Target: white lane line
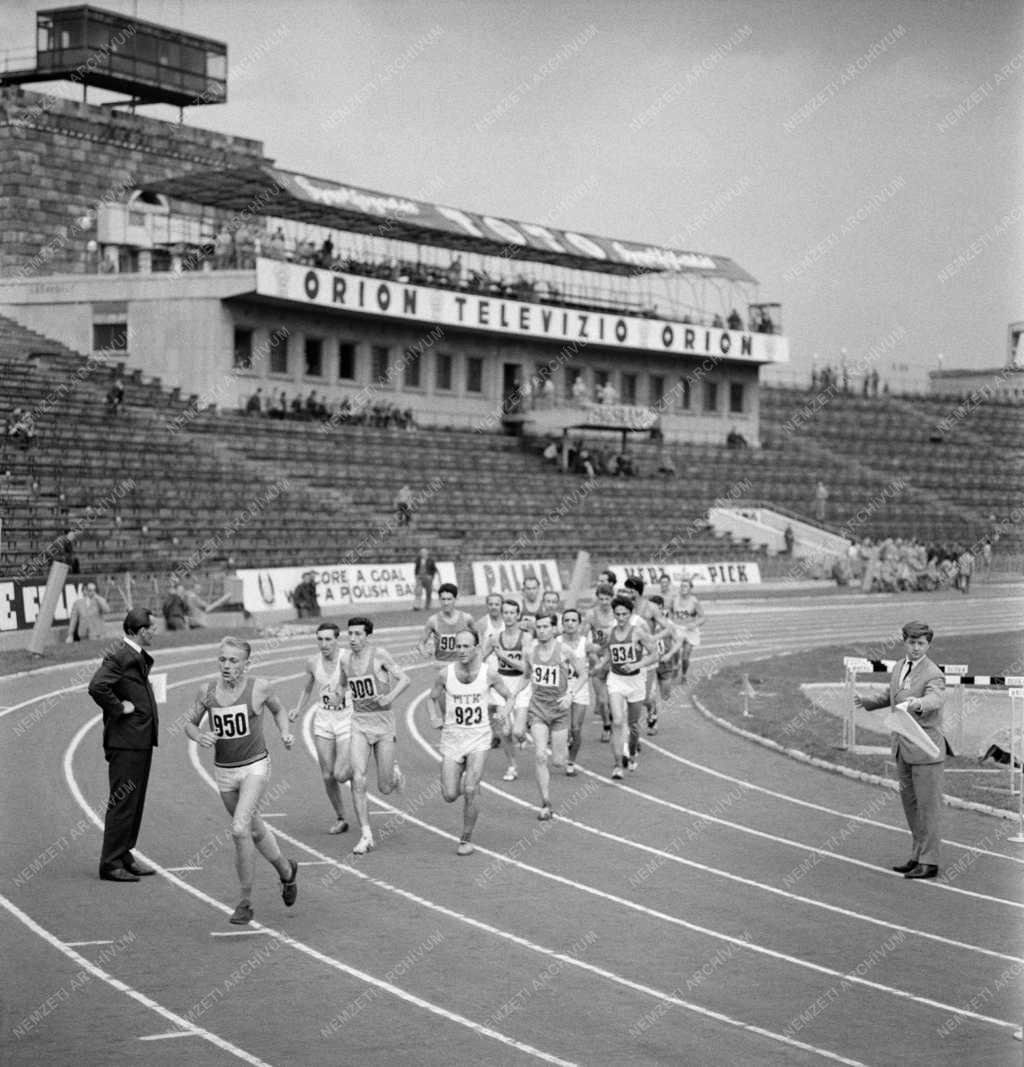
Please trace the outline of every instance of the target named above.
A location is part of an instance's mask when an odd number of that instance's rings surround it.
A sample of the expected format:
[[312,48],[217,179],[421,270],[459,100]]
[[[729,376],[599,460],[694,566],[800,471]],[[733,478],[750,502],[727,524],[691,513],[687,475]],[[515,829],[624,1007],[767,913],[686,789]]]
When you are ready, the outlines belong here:
[[[0,893],[0,905],[36,935],[67,956],[82,969],[179,1027],[191,1036],[198,1037],[256,1067],[271,1067],[262,1060],[211,1032],[190,1022],[96,965],[69,947],[19,908],[4,895]],[[86,807],[88,814],[93,813]]]
[[182,873],[192,871],[198,871],[204,868],[197,866],[183,866],[181,867],[167,867],[166,870],[173,873]]
[[180,1031],[166,1033],[141,1036],[137,1040],[144,1041],[153,1041],[166,1040],[183,1037],[192,1036],[189,1033]]
[[[735,876],[685,860],[677,854],[667,852],[581,824],[556,813],[556,821],[656,855],[660,858],[720,874],[745,884],[790,897],[795,900],[890,930],[898,931],[946,945],[1018,964],[1024,962],[1020,958],[951,939],[914,928],[871,917],[863,914],[776,890],[772,887]],[[477,852],[490,854],[523,869],[620,903],[629,908],[662,918],[692,930],[764,953],[797,965],[811,968],[835,976],[840,973],[761,946],[648,909],[631,901],[526,865],[501,853],[491,853],[478,846]],[[435,760],[440,761],[439,753],[422,737],[414,721],[415,708],[427,696],[424,691],[410,705],[406,713],[407,727],[414,738]],[[495,787],[487,785],[489,790],[523,807],[536,811],[536,806]],[[378,804],[405,817],[410,821],[430,829],[429,824],[424,824],[377,797]],[[455,836],[439,831],[444,836],[456,840]],[[902,991],[892,990],[899,995]]]
[[[254,923],[254,930],[263,932],[324,965],[435,1015],[466,1028],[480,1036],[486,1037],[557,1067],[579,1067],[574,1062],[562,1059],[426,1000],[391,983],[364,972],[264,924]],[[74,755],[88,731],[101,721],[102,716],[97,715],[82,725],[66,748],[63,763],[65,779],[75,800],[85,815],[98,827],[103,827],[103,821],[86,800],[74,776],[73,765]],[[138,852],[139,857],[150,864],[176,886],[206,903],[217,911],[230,915],[233,909],[173,875],[165,868],[161,867],[148,855]],[[179,1018],[152,1002],[167,1017],[177,1022]],[[198,748],[193,741],[189,748],[194,752]],[[205,1036],[207,1032],[195,1027],[197,1032]],[[7,899],[0,897],[0,903]]]
[[[755,791],[805,808],[878,828],[906,835],[906,829],[862,816],[844,812],[751,783],[685,758],[645,738],[643,742],[645,746],[674,761],[701,772],[751,791]],[[944,838],[943,844],[979,854],[1024,865],[1024,858],[1016,857]]]
[[[674,993],[668,993],[609,971],[597,965],[543,946],[518,935],[431,901],[412,892],[370,875],[349,863],[344,863],[323,853],[300,839],[286,833],[274,830],[278,837],[318,858],[316,862],[341,870],[378,888],[399,896],[416,905],[577,969],[666,1003],[672,1004],[731,1027],[852,1067],[866,1067],[861,1062],[775,1032],[685,1000]],[[198,776],[215,792],[217,785],[200,761],[198,746],[192,742],[190,746],[190,760]],[[301,727],[305,744],[312,760],[316,759],[311,730],[312,713],[306,712]],[[454,841],[456,837],[410,817],[388,804],[381,804],[387,809]],[[483,854],[498,855],[483,849]]]
[[62,942],[67,946],[72,948],[97,945],[104,945],[113,944],[113,940],[88,940],[86,941],[68,941]]
[[[902,876],[877,864],[841,854],[832,850],[821,848],[759,830],[704,812],[683,806],[625,784],[621,781],[615,786],[618,790],[640,798],[658,806],[696,817],[705,822],[718,824],[738,832],[803,851],[860,867],[889,878],[903,880]],[[1024,908],[1024,902],[1018,902],[942,883],[940,887],[962,895],[1015,908]],[[579,772],[598,781],[607,781],[606,777],[577,764]]]
[[263,935],[268,932],[263,927],[258,928],[233,931],[211,931],[209,936],[216,937],[239,937]]

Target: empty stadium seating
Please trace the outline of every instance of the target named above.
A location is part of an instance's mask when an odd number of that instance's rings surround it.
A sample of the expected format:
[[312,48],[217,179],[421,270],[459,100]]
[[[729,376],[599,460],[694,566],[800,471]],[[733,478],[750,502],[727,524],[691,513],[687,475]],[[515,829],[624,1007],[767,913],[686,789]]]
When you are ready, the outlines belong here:
[[[79,553],[84,571],[152,573],[357,560],[388,562],[412,559],[421,542],[446,559],[555,557],[567,562],[581,548],[602,560],[659,558],[670,543],[669,559],[757,558],[756,547],[724,543],[708,532],[704,519],[713,502],[762,502],[809,516],[818,479],[830,487],[829,522],[856,537],[894,535],[969,541],[984,535],[993,513],[1000,519],[1012,510],[1024,487],[1019,407],[988,402],[983,412],[955,420],[956,400],[837,397],[807,415],[809,394],[783,389],[761,389],[764,448],[732,452],[711,444],[675,446],[676,478],[656,477],[658,443],[632,445],[643,477],[586,480],[553,470],[519,438],[462,431],[389,429],[282,421],[197,410],[192,399],[128,373],[124,411],[111,419],[103,399],[115,368],[97,364],[0,317],[0,419],[19,407],[34,411],[39,438],[26,452],[5,441],[0,471],[3,523],[0,569],[42,571],[41,551],[71,523],[84,528]],[[393,499],[404,482],[419,495],[412,527],[397,527]],[[944,443],[930,441],[933,426],[944,419],[954,419]]]

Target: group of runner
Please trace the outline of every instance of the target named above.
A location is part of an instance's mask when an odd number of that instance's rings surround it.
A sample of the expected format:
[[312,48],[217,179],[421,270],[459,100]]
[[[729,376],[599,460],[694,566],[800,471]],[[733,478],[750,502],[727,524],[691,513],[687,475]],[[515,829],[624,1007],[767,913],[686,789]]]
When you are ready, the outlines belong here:
[[[665,575],[656,594],[647,597],[642,579],[630,577],[618,588],[615,573],[605,571],[597,587],[595,605],[585,616],[575,607],[563,607],[559,593],[541,589],[535,576],[525,578],[519,599],[489,594],[486,614],[478,620],[457,607],[458,587],[446,582],[437,590],[441,608],[428,619],[417,649],[439,665],[426,700],[431,721],[440,730],[441,792],[446,803],[463,798],[463,826],[457,853],[471,855],[481,777],[491,748],[504,749],[506,782],[518,778],[517,758],[532,740],[541,821],[551,820],[550,764],[575,777],[588,709],[592,707],[602,720],[601,740],[611,744],[613,780],[638,767],[640,721],[645,712],[648,733],[656,733],[659,704],[669,698],[674,680],[686,677],[691,649],[697,646],[704,614],[688,580],[675,587]],[[232,636],[221,641],[218,678],[203,685],[195,697],[185,732],[200,745],[214,748],[217,785],[231,818],[241,899],[230,921],[239,925],[251,921],[255,855],[258,851],[279,873],[285,905],[295,902],[297,862],[283,859],[272,830],[259,815],[258,804],[267,786],[270,762],[263,734],[262,710],[272,713],[286,749],[294,743],[289,725],[309,710],[319,769],[334,817],[329,834],[348,831],[341,787],[349,782],[359,836],[352,853],[362,856],[376,847],[367,810],[367,776],[371,755],[376,765],[378,790],[386,795],[402,788],[403,777],[396,758],[394,702],[410,685],[410,677],[390,653],[372,642],[373,620],[361,615],[347,621],[348,647],[343,649],[339,625],[323,621],[315,631],[318,651],[306,662],[302,692],[288,713],[268,682],[247,675],[251,646]]]

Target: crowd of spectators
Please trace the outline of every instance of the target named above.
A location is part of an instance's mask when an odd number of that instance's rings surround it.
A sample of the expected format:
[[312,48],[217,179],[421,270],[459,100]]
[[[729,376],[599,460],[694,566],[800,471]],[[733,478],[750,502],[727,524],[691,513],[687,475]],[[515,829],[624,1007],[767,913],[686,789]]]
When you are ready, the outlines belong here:
[[[812,392],[831,389],[849,395],[855,391],[849,369],[845,365],[838,369],[827,366],[819,370],[816,366],[812,370],[810,387]],[[889,392],[888,383],[881,387],[881,379],[876,367],[869,372],[865,372],[861,381],[861,395],[866,398],[879,396],[880,388],[886,396]]]
[[327,421],[333,424],[365,425],[413,430],[417,428],[414,414],[411,408],[401,408],[389,401],[381,400],[365,404],[355,404],[347,397],[329,399],[312,390],[304,396],[300,392],[289,398],[284,388],[268,396],[260,386],[247,400],[242,410],[244,414],[280,420]]
[[[498,298],[555,305],[583,310],[633,315],[647,318],[676,317],[676,312],[660,312],[658,306],[613,296],[602,299],[564,289],[549,279],[535,279],[522,270],[509,277],[493,276],[484,267],[464,268],[461,255],[456,255],[447,266],[428,264],[393,257],[370,259],[340,253],[329,235],[319,245],[311,237],[290,241],[280,224],[273,232],[255,233],[244,224],[233,231],[222,225],[211,242],[200,248],[201,260],[212,259],[214,269],[253,269],[257,255],[303,265],[401,283],[451,289]],[[747,324],[735,308],[726,316],[705,314],[696,310],[681,316],[680,323],[726,329],[770,333],[778,332],[767,309],[754,308]]]
[[636,477],[641,473],[634,458],[630,453],[602,447],[590,448],[585,440],[566,442],[564,461],[562,447],[556,438],[550,438],[542,452],[543,458],[553,465],[574,474],[579,474],[589,478],[600,476],[617,477]]
[[3,432],[5,441],[23,451],[29,450],[35,442],[37,435],[37,430],[33,414],[29,409],[15,408],[7,419]]
[[961,544],[924,544],[913,539],[887,538],[877,542],[869,537],[852,545],[846,567],[837,564],[837,579],[843,584],[859,584],[862,592],[928,592],[952,587],[967,595],[975,570],[987,574],[991,566],[992,548],[990,539],[984,539],[979,547],[977,560],[972,549]]

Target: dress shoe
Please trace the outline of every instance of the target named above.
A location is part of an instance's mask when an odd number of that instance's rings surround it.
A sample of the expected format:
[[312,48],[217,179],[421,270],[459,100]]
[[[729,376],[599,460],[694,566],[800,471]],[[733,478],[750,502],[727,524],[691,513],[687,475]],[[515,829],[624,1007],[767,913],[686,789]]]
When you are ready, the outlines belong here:
[[130,873],[138,877],[151,876],[157,873],[155,869],[143,865],[134,861],[129,864],[125,864],[125,869]]
[[917,859],[911,859],[905,863],[893,866],[892,870],[901,874],[907,874],[919,865]]
[[140,880],[138,876],[123,868],[113,868],[108,870],[101,870],[99,876],[101,880],[121,882],[137,882]]
[[938,865],[922,864],[919,863],[911,870],[904,874],[905,879],[926,879],[935,878],[938,874]]

